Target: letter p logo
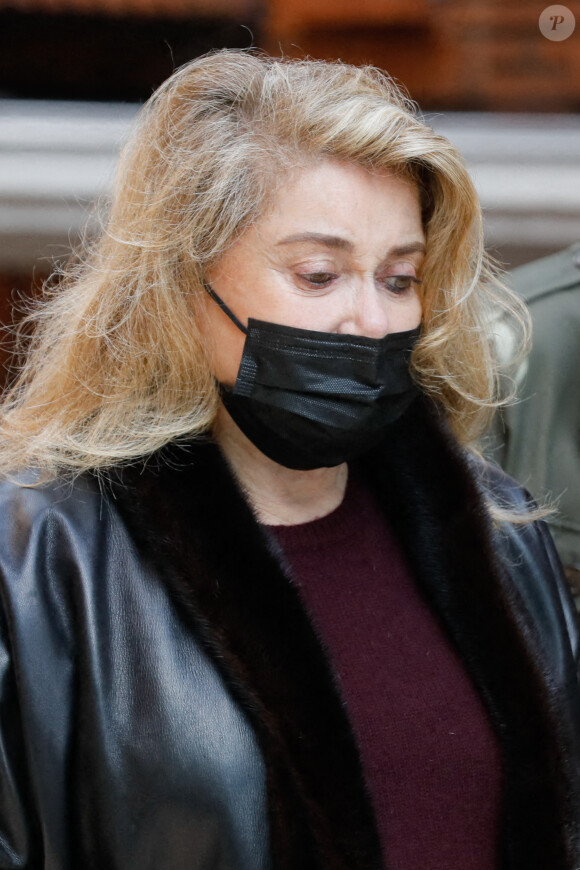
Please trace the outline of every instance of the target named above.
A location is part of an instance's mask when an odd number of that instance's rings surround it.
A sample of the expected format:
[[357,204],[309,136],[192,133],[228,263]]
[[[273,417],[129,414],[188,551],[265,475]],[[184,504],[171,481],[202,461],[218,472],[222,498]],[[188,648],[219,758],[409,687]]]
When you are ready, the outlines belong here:
[[552,5],[543,10],[539,18],[539,29],[543,36],[552,41],[562,41],[571,36],[575,28],[575,19],[574,15],[570,9],[562,5]]

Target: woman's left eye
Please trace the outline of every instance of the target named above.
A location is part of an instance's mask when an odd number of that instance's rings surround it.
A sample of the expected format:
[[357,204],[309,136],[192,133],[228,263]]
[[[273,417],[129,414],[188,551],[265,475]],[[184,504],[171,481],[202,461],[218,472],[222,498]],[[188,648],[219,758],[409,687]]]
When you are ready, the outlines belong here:
[[414,276],[408,275],[392,275],[381,279],[384,285],[390,290],[395,293],[402,293],[410,289],[414,284],[419,285],[423,282]]

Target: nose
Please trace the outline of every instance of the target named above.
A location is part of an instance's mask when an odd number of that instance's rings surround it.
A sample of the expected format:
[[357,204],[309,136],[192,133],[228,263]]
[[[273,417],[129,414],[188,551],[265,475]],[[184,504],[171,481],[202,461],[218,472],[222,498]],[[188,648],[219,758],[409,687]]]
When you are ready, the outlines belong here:
[[383,338],[389,331],[394,331],[390,322],[389,310],[392,303],[388,298],[384,290],[376,286],[373,276],[365,276],[356,286],[351,288],[344,316],[337,330],[341,334],[359,335],[371,338]]

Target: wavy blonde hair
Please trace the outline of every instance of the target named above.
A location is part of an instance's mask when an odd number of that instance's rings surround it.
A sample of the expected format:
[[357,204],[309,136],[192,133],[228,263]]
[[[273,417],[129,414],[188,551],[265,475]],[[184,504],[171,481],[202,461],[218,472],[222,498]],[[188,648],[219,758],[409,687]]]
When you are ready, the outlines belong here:
[[219,401],[198,327],[198,309],[205,271],[266,209],[290,170],[314,160],[332,158],[399,173],[419,184],[428,252],[423,273],[423,336],[413,355],[414,371],[424,390],[442,404],[461,444],[471,445],[484,428],[495,402],[496,373],[490,324],[503,308],[526,329],[525,310],[499,280],[483,251],[481,206],[461,156],[451,143],[421,120],[414,104],[387,75],[374,68],[318,61],[273,59],[253,52],[219,51],[192,61],[174,73],[143,107],[120,158],[106,226],[98,240],[49,287],[26,321],[35,325],[23,367],[3,400],[0,425],[0,472],[32,465],[47,474],[100,468],[148,454],[170,441],[210,431]]

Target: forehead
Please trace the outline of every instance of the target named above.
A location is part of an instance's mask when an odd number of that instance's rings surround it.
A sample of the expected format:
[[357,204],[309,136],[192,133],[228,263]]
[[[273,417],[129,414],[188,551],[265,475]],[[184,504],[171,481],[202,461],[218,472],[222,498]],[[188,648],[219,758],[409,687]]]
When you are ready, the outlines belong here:
[[388,241],[396,236],[400,242],[405,236],[410,241],[424,240],[418,187],[414,182],[386,170],[373,170],[355,164],[332,160],[328,160],[294,171],[280,183],[265,213],[254,226],[257,236],[270,243],[299,240],[306,234],[331,236],[355,244],[367,239],[379,243],[382,236]]

